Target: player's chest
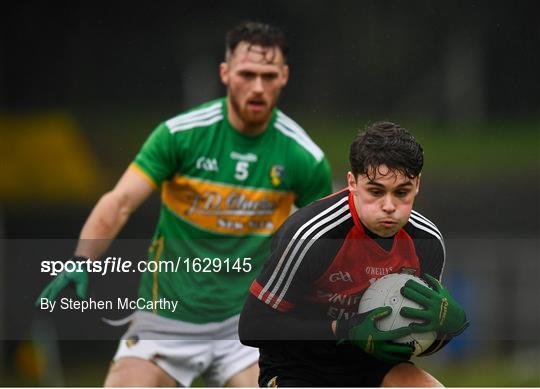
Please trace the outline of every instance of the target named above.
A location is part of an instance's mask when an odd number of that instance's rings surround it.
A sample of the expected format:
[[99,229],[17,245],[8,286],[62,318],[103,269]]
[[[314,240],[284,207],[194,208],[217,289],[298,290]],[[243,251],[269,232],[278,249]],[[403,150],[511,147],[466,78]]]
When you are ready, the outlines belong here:
[[290,163],[285,149],[271,138],[264,142],[242,143],[235,142],[226,136],[215,136],[210,135],[208,139],[200,139],[192,142],[191,148],[183,160],[178,174],[198,178],[209,181],[213,181],[246,187],[253,187],[274,190],[289,190],[292,186],[293,168]]
[[290,185],[291,178],[286,166],[286,154],[270,142],[264,147],[267,142],[257,142],[250,144],[237,144],[226,137],[213,135],[210,131],[207,138],[200,137],[189,140],[190,149],[184,152],[176,174],[162,186],[162,199],[167,208],[189,223],[207,231],[237,235],[254,234],[271,234],[280,226],[289,214],[295,198],[295,194]]
[[326,271],[314,284],[314,293],[308,297],[312,302],[327,306],[327,315],[335,320],[356,312],[363,292],[376,280],[390,273],[397,273],[404,270],[419,275],[420,265],[413,241],[405,234],[399,234],[394,240],[392,248],[387,251],[383,249],[373,240],[365,236],[361,238],[352,236],[346,239]]

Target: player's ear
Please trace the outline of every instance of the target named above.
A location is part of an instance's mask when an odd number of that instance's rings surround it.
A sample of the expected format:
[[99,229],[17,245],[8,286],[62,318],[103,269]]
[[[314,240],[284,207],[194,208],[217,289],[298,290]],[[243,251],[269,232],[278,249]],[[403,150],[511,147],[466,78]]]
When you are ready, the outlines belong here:
[[229,67],[228,63],[224,62],[222,62],[219,67],[219,71],[221,80],[224,85],[227,86],[228,86],[229,80]]
[[357,188],[357,185],[356,180],[352,172],[349,171],[347,174],[347,178],[348,188],[350,192],[355,192]]
[[288,83],[289,75],[289,69],[288,65],[284,65],[282,71],[282,87],[283,87]]

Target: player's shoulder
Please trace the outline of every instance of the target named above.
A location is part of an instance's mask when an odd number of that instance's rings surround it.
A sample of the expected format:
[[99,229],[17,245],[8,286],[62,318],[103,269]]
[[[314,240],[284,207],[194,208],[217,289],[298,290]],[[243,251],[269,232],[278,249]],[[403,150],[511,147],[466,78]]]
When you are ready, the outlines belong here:
[[425,216],[416,210],[412,210],[407,223],[404,228],[405,228],[407,232],[410,232],[419,237],[425,237],[429,236],[436,237],[441,239],[443,238],[442,234],[436,224]]
[[304,207],[299,209],[289,217],[280,230],[282,236],[290,238],[301,238],[305,235],[310,237],[310,239],[327,238],[336,238],[346,234],[354,225],[349,207],[348,196],[349,191],[345,189],[318,200]]
[[299,155],[308,156],[317,163],[324,159],[324,153],[320,147],[316,144],[302,127],[295,121],[279,109],[276,109],[276,117],[274,122],[274,126],[280,136],[283,136],[286,140],[294,145],[294,149]]
[[206,128],[223,120],[224,116],[223,112],[225,104],[225,98],[219,98],[199,105],[181,113],[165,121],[163,124],[171,134],[175,134],[202,128]]
[[414,239],[425,240],[431,240],[435,242],[439,242],[444,248],[444,240],[443,235],[439,229],[436,224],[420,213],[414,210],[412,210],[408,221],[404,227],[405,231]]

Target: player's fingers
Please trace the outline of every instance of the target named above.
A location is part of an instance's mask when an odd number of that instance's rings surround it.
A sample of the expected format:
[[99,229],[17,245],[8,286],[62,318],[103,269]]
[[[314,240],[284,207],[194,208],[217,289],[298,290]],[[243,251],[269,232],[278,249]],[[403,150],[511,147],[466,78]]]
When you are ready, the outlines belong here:
[[78,298],[83,300],[87,298],[87,290],[88,282],[82,282],[77,284],[76,285],[76,294],[78,297]]
[[413,280],[409,280],[405,283],[404,287],[407,287],[416,291],[429,298],[430,297],[434,295],[434,290]]
[[439,280],[438,280],[429,274],[424,272],[423,277],[426,281],[435,291],[440,292],[442,288],[442,285]]
[[40,305],[41,304],[41,300],[44,298],[48,299],[48,291],[49,285],[47,285],[43,290],[38,297],[35,302],[35,305],[36,307]]
[[396,329],[385,331],[384,330],[385,337],[386,339],[391,340],[400,338],[409,335],[413,332],[409,325],[404,327],[401,327]]
[[409,324],[409,328],[411,329],[411,333],[421,333],[430,332],[436,330],[433,325],[429,322],[427,323],[422,323],[424,324],[418,323],[413,323]]
[[69,280],[68,280],[64,277],[59,276],[51,282],[48,286],[47,289],[47,298],[51,301],[55,300],[58,295],[62,289],[63,289],[69,284]]
[[402,307],[400,311],[400,315],[404,317],[411,318],[428,319],[432,318],[428,310],[419,309],[408,307]]
[[56,296],[54,292],[55,288],[55,281],[57,280],[53,280],[52,282],[48,284],[41,294],[40,293],[39,299],[44,298],[48,299],[50,301],[54,300],[54,299]]
[[370,314],[370,316],[375,322],[375,320],[379,320],[386,316],[387,316],[392,312],[392,308],[388,306],[384,307],[380,307],[372,310]]
[[425,295],[410,287],[406,285],[407,286],[402,287],[400,291],[401,294],[406,297],[426,307],[430,306],[429,305],[429,298],[425,296]]
[[414,347],[412,345],[408,344],[401,344],[393,342],[387,342],[384,346],[384,351],[388,353],[395,354],[403,354],[410,357],[414,351]]

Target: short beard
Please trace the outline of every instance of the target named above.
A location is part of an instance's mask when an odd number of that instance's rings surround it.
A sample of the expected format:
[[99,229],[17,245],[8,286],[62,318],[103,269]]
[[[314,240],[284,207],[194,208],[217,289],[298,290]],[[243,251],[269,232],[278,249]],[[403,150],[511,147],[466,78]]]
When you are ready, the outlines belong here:
[[243,111],[241,107],[239,102],[229,93],[230,103],[231,101],[231,107],[235,112],[242,120],[248,128],[253,127],[259,126],[267,122],[270,118],[273,107],[270,108],[267,113],[263,118],[258,118],[254,120],[250,119],[248,113]]

